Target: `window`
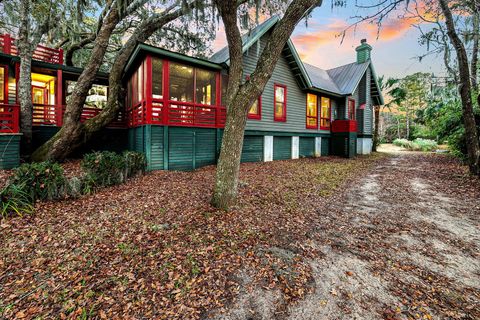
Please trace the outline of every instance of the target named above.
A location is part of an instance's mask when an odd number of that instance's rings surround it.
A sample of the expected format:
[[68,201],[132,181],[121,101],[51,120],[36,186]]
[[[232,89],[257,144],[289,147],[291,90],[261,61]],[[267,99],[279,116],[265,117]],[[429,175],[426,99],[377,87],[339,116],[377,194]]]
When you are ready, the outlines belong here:
[[222,74],[221,77],[221,105],[226,105],[227,97],[226,97],[228,85],[228,75],[224,74]]
[[216,95],[216,76],[215,72],[200,69],[196,69],[196,98],[195,102],[200,104],[209,105],[215,105],[216,98],[215,93]]
[[0,104],[4,104],[8,103],[7,100],[7,91],[6,87],[7,79],[7,72],[6,67],[2,66],[0,66]]
[[306,121],[306,128],[313,129],[317,129],[318,127],[318,118],[317,95],[312,94],[308,93],[307,96],[307,100]]
[[155,99],[163,99],[163,61],[160,59],[156,58],[152,58],[152,98]]
[[171,62],[170,65],[170,79],[169,77],[170,85],[169,89],[170,93],[170,100],[185,102],[193,102],[194,74],[194,68],[189,66]]
[[261,118],[261,96],[259,96],[249,109],[248,116],[249,119],[253,119],[260,120]]
[[355,100],[351,99],[348,99],[348,119],[351,120],[355,120]]
[[142,63],[139,67],[137,73],[137,88],[138,98],[138,102],[140,102],[143,100],[144,94],[144,90],[143,92],[144,86],[143,87],[144,81],[143,82],[144,77],[144,62],[142,62]]
[[274,87],[274,121],[281,121],[285,122],[286,120],[286,112],[287,94],[287,90],[286,86],[275,84]]
[[320,122],[320,129],[324,129],[326,130],[330,129],[331,115],[331,100],[328,98],[322,97],[321,100]]

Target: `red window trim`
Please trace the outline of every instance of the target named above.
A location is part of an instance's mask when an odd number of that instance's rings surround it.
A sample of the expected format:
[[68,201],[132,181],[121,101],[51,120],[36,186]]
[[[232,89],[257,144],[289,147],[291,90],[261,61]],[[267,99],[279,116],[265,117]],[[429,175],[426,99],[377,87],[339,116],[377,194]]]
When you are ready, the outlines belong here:
[[3,67],[4,69],[4,101],[0,100],[0,104],[9,104],[8,89],[8,67],[9,66],[0,64],[0,68]]
[[[321,115],[321,109],[320,112],[320,124],[323,119],[325,119],[329,120],[329,126],[322,126],[320,125],[320,130],[330,130],[331,126],[331,120],[332,110],[331,106],[332,102],[331,98],[326,97],[322,97],[328,99],[329,99],[328,116],[328,118],[323,118]],[[320,109],[321,107],[321,100],[320,102]],[[320,100],[322,98],[321,96]]]
[[[347,107],[348,113],[348,117],[346,117],[350,120],[355,120],[356,117],[355,112],[355,107],[356,103],[354,99],[350,98],[348,98],[348,103]],[[350,111],[350,102],[353,102],[353,107],[352,114]]]
[[257,120],[261,120],[261,116],[262,102],[261,95],[257,98],[258,108],[258,113],[256,114],[251,114],[249,111],[247,117],[249,118],[247,119]]
[[[274,83],[274,106],[274,121],[281,122],[286,122],[287,112],[287,86],[282,84]],[[284,108],[283,117],[277,117],[275,113],[276,101],[276,89],[278,87],[280,87],[284,88]]]
[[[315,94],[311,93],[307,93],[306,98],[306,129],[318,129],[318,123],[319,107],[318,109],[319,104],[318,100],[319,96]],[[317,110],[316,115],[315,117],[311,116],[308,116],[308,96],[309,94],[317,97],[316,102],[317,107],[316,112]],[[315,126],[313,126],[308,124],[308,119],[315,119]]]

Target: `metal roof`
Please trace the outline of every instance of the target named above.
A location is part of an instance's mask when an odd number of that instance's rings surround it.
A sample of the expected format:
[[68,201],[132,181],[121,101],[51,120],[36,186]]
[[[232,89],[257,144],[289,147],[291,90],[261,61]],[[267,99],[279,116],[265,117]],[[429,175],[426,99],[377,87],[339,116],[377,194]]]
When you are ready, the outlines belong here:
[[[279,16],[273,16],[262,23],[250,31],[246,34],[242,36],[242,52],[245,52],[268,31],[279,21]],[[224,47],[217,52],[211,56],[209,60],[215,63],[222,63],[229,64],[229,52],[228,46]]]
[[363,63],[356,63],[356,62],[330,69],[326,71],[336,85],[339,89],[341,94],[349,95],[354,92],[367,69],[370,64],[370,61]]
[[321,69],[315,66],[305,63],[303,63],[310,79],[312,83],[312,87],[325,90],[334,93],[341,94],[341,91],[336,84],[332,79],[326,70]]

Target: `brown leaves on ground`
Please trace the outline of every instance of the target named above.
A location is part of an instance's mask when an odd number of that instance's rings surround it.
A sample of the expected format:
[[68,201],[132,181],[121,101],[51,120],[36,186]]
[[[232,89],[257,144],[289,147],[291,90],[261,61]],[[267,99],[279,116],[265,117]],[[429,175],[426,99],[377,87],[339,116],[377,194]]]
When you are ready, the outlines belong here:
[[[157,171],[115,187],[106,189],[94,195],[75,200],[37,203],[36,214],[25,219],[3,220],[0,226],[1,257],[0,264],[0,314],[7,318],[31,318],[35,316],[46,318],[109,318],[132,316],[139,318],[200,318],[209,311],[225,306],[240,289],[234,277],[240,268],[248,270],[255,283],[270,289],[281,289],[286,300],[294,300],[307,294],[310,270],[305,258],[316,254],[302,244],[315,217],[312,213],[326,210],[324,197],[370,166],[380,156],[351,160],[327,157],[316,159],[243,164],[241,170],[241,185],[238,205],[229,213],[219,212],[209,205],[214,176],[214,166],[191,172]],[[68,164],[67,172],[76,172],[75,164]]]
[[[438,235],[439,231],[421,223],[403,223],[401,209],[397,217],[369,216],[355,210],[342,211],[351,187],[374,166],[381,167],[389,158],[376,155],[352,160],[327,157],[242,165],[239,203],[231,212],[219,212],[209,205],[214,176],[214,166],[191,172],[172,172],[158,171],[81,199],[58,202],[38,203],[36,214],[25,219],[4,220],[0,225],[0,312],[5,318],[97,318],[104,319],[127,318],[193,319],[212,316],[211,311],[227,308],[240,292],[258,286],[264,290],[282,292],[281,304],[275,307],[280,315],[287,315],[288,306],[304,297],[313,290],[314,271],[310,261],[322,261],[326,254],[320,249],[326,245],[336,252],[353,254],[366,263],[375,275],[381,275],[399,302],[388,304],[373,300],[365,308],[375,310],[386,319],[428,317],[430,310],[454,318],[471,304],[455,296],[463,292],[469,300],[473,293],[467,288],[456,287],[444,277],[420,268],[403,257],[392,259],[393,244],[385,244],[389,234],[410,230]],[[414,178],[424,178],[431,182],[433,188],[442,188],[463,202],[480,196],[478,180],[469,177],[464,168],[451,158],[443,156],[415,155],[408,160],[410,166],[422,161],[427,172],[409,171],[408,166],[382,178],[380,194],[398,195],[385,200],[397,205],[414,201],[404,182]],[[338,305],[346,311],[355,297],[343,287],[332,287],[317,305],[325,305],[329,295],[341,300]],[[362,276],[352,265],[336,271],[342,279],[355,279]],[[476,247],[458,238],[448,239],[471,255]],[[239,277],[243,272],[250,281],[248,289]],[[409,274],[422,281],[413,283],[406,280]],[[445,290],[449,285],[452,289],[448,295]]]

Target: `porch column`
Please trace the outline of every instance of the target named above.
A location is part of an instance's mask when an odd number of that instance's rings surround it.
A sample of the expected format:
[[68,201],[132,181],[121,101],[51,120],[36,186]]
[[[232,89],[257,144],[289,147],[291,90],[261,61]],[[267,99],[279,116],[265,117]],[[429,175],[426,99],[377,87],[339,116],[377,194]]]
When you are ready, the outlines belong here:
[[315,157],[320,157],[321,155],[321,137],[315,137]]
[[63,100],[64,94],[63,89],[63,85],[62,70],[60,69],[58,70],[57,71],[57,77],[56,98],[55,107],[56,125],[59,126],[59,127],[63,125]]
[[294,159],[298,159],[299,157],[299,136],[292,136],[292,151],[291,158]]
[[273,136],[264,136],[264,162],[273,161]]

